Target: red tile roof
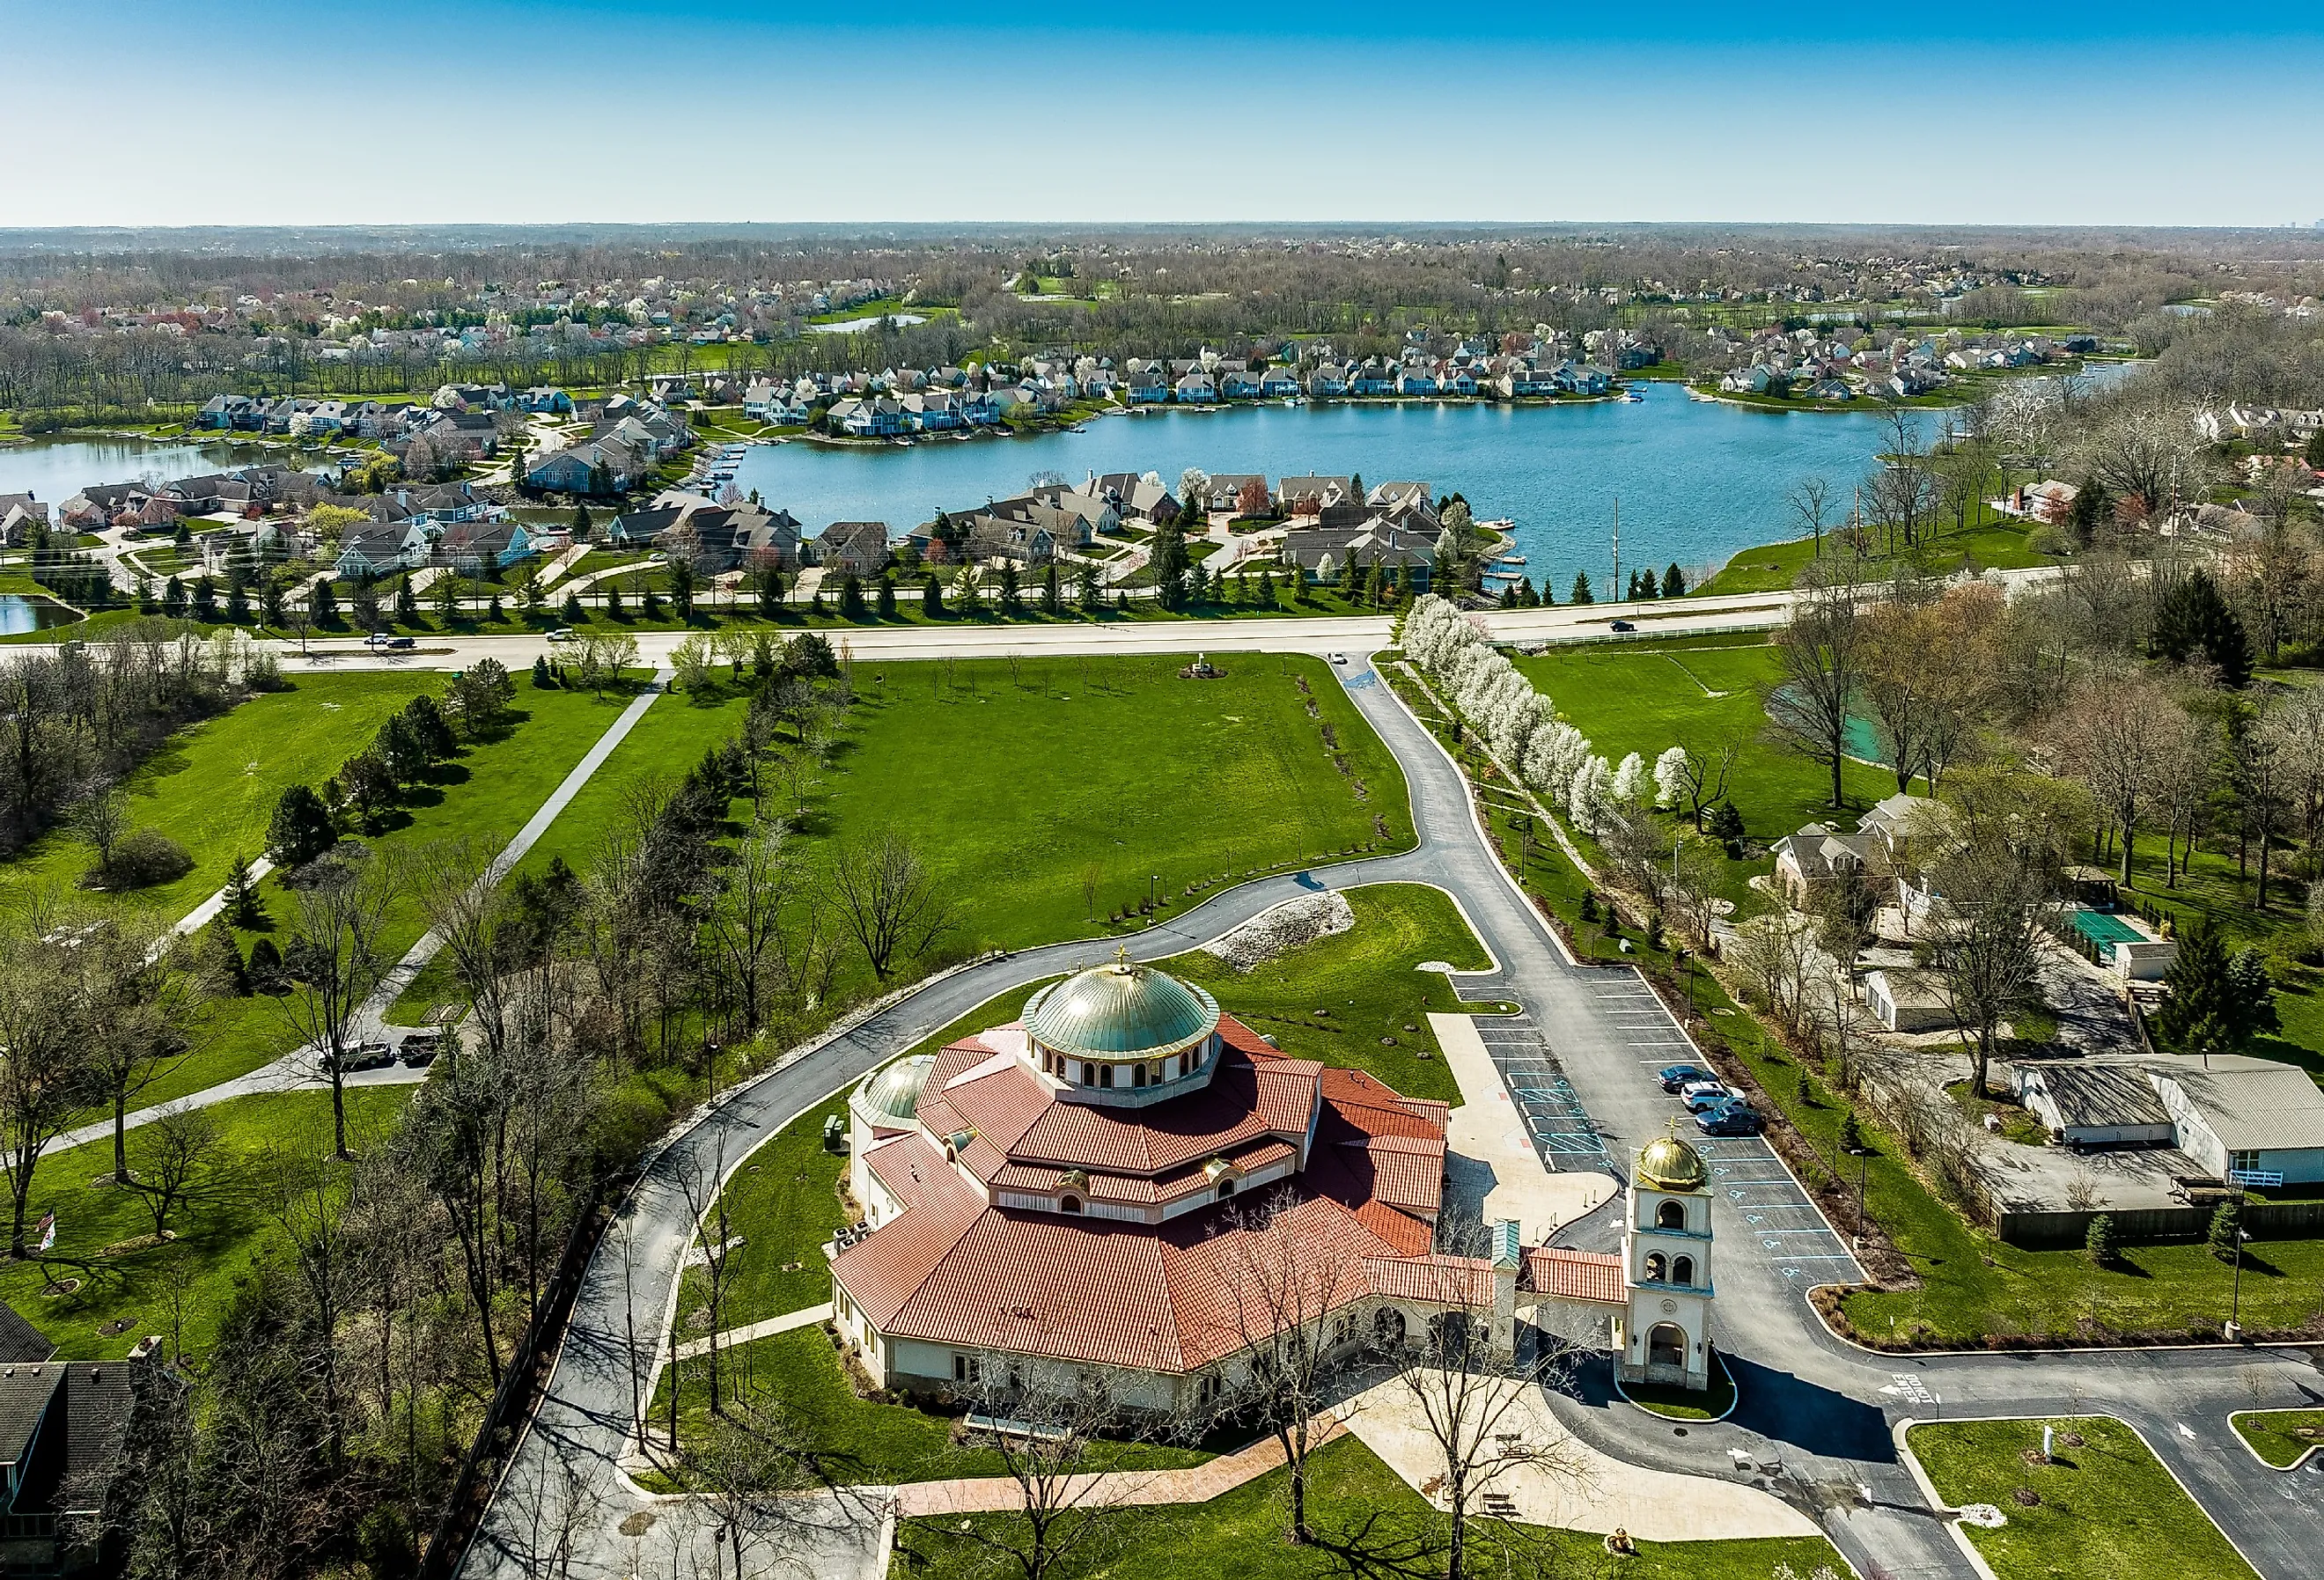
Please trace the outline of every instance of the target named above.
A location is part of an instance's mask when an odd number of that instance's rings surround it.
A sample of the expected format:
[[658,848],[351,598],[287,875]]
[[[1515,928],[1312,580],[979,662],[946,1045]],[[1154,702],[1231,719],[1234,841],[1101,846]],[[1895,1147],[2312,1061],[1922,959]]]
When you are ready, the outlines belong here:
[[1521,1283],[1525,1289],[1551,1298],[1619,1305],[1628,1303],[1622,1259],[1618,1253],[1584,1252],[1551,1247],[1536,1247],[1526,1250]]

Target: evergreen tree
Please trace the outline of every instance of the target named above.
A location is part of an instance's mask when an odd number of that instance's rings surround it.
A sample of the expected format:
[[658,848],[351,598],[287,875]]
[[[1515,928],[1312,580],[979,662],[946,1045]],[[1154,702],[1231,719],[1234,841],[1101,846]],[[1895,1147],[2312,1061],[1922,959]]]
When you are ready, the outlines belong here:
[[2310,433],[2306,444],[2304,455],[2307,465],[2313,469],[2324,473],[2324,426],[2319,426]]
[[668,578],[669,583],[672,605],[676,617],[681,624],[691,624],[694,615],[696,574],[694,565],[682,555],[669,559]]
[[376,591],[369,582],[361,582],[356,586],[352,601],[352,615],[356,627],[367,633],[375,632],[381,628],[381,614]]
[[545,689],[553,688],[556,683],[547,656],[536,656],[531,671],[531,684],[536,688]]
[[864,618],[869,614],[861,579],[853,571],[849,571],[843,577],[839,599],[839,613],[842,617],[852,621]]
[[1676,562],[1672,562],[1666,568],[1662,577],[1660,596],[1665,598],[1673,598],[1682,596],[1688,591],[1686,578]]
[[251,872],[251,864],[245,857],[237,855],[231,864],[224,890],[222,914],[235,927],[254,929],[265,919],[263,902]]
[[942,587],[935,574],[928,573],[924,577],[921,599],[923,614],[930,619],[941,617],[945,612]]
[[588,506],[585,501],[576,505],[571,525],[571,537],[575,542],[587,542],[590,539],[593,528],[593,519]]
[[234,929],[224,913],[213,917],[205,930],[199,955],[199,969],[206,984],[217,997],[247,998],[251,991],[250,978]]
[[209,576],[204,575],[197,578],[191,590],[188,611],[190,619],[206,624],[216,623],[217,616],[216,584]]
[[586,612],[577,594],[568,590],[560,606],[560,617],[567,625],[585,621],[586,617]]
[[1854,1155],[1865,1150],[1859,1122],[1854,1110],[1850,1109],[1843,1116],[1838,1138],[1840,1149],[1847,1154]]
[[1055,617],[1062,612],[1062,595],[1060,572],[1056,564],[1053,562],[1046,568],[1041,596],[1041,611],[1046,615]]
[[1019,574],[1013,563],[1005,563],[1000,569],[999,609],[1004,618],[1013,618],[1021,613],[1021,590]]
[[627,616],[620,586],[617,580],[610,580],[605,583],[606,590],[605,613],[610,620],[622,620]]
[[280,980],[282,973],[282,962],[280,950],[271,938],[262,936],[254,942],[248,957],[247,977],[253,988],[260,992],[272,992]]
[[278,866],[290,868],[302,865],[329,850],[337,839],[331,818],[320,798],[309,785],[294,784],[282,790],[270,822],[266,848]]
[[661,619],[663,609],[662,600],[659,591],[649,582],[644,587],[641,606],[641,616],[649,622]]
[[2119,1243],[2111,1215],[2102,1212],[2093,1215],[2086,1234],[2085,1248],[2088,1258],[2094,1265],[2103,1268],[2114,1266],[2119,1261]]
[[1539,590],[1537,605],[1541,607],[1552,607],[1555,605],[1554,586],[1545,572],[1544,581]]
[[892,574],[883,574],[879,584],[876,597],[876,612],[881,620],[890,620],[896,617],[898,611],[896,585]]
[[179,577],[173,575],[165,582],[161,598],[161,612],[167,617],[173,620],[185,618],[187,611],[187,596],[185,589]]
[[1277,607],[1276,584],[1270,569],[1261,568],[1257,597],[1259,607],[1270,610]]
[[332,581],[327,577],[315,582],[309,599],[309,616],[315,625],[327,627],[337,624],[338,613]]
[[394,602],[394,623],[408,627],[417,624],[419,619],[416,596],[411,577],[408,573],[400,581]]
[[251,613],[245,584],[238,579],[230,583],[224,617],[229,624],[241,624],[249,623]]
[[2218,670],[2227,686],[2239,689],[2249,682],[2254,659],[2247,636],[2209,570],[2197,567],[2163,595],[2156,612],[2153,645],[2156,654],[2179,663],[2199,654]]
[[2103,483],[2095,477],[2088,477],[2080,485],[2069,508],[2068,523],[2079,544],[2086,546],[2091,541],[2098,529],[2112,520],[2113,500]]
[[283,589],[271,571],[262,582],[259,609],[261,621],[265,626],[279,629],[284,625]]
[[2212,1254],[2222,1262],[2233,1262],[2237,1259],[2241,1240],[2241,1205],[2239,1199],[2220,1202],[2212,1217],[2207,1234],[2207,1244]]
[[765,563],[755,568],[752,574],[753,594],[761,616],[770,619],[777,617],[782,610],[785,586],[780,568],[778,564]]
[[1568,599],[1571,604],[1587,605],[1595,603],[1587,572],[1577,572]]
[[1174,612],[1183,608],[1187,601],[1186,574],[1189,561],[1184,536],[1175,521],[1159,527],[1150,545],[1148,559],[1162,608]]
[[2215,920],[2207,915],[2179,938],[2179,955],[2164,977],[2170,992],[2156,1020],[2166,1041],[2190,1056],[2242,1052],[2262,1030],[2278,1023],[2264,962],[2255,956],[2248,964],[2231,959]]

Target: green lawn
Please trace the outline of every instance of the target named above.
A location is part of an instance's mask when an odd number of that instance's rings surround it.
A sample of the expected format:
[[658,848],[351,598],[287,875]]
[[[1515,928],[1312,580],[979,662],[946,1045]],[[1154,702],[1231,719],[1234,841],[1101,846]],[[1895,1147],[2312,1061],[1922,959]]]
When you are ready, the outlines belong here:
[[[263,854],[266,828],[282,789],[326,777],[412,697],[441,688],[439,676],[375,673],[300,677],[293,689],[257,696],[226,713],[182,729],[141,767],[130,781],[132,826],[157,827],[184,847],[196,864],[185,877],[135,893],[134,903],[172,921],[220,888],[236,855],[254,859]],[[70,831],[58,830],[0,867],[0,882],[27,887],[69,887],[94,859],[85,844]]]
[[[847,1221],[835,1191],[847,1166],[846,1152],[825,1150],[821,1139],[825,1116],[846,1117],[845,1095],[840,1094],[807,1112],[752,1154],[727,1187],[728,1234],[742,1243],[728,1254],[729,1284],[722,1326],[731,1329],[831,1300],[832,1277],[821,1248]],[[708,1333],[700,1270],[688,1271],[678,1311],[678,1335],[683,1342]]]
[[2236,1431],[2272,1466],[2290,1470],[2324,1442],[2324,1409],[2238,1412],[2231,1419]]
[[[279,1234],[270,1216],[271,1148],[301,1158],[328,1153],[332,1143],[329,1093],[305,1091],[243,1098],[211,1108],[223,1143],[205,1178],[203,1198],[172,1217],[173,1242],[166,1249],[151,1244],[152,1221],[142,1196],[90,1180],[112,1173],[110,1137],[42,1160],[35,1174],[29,1210],[31,1221],[53,1209],[59,1237],[51,1262],[0,1263],[0,1296],[48,1335],[68,1358],[124,1355],[141,1336],[171,1332],[169,1266],[181,1256],[188,1270],[181,1340],[189,1352],[205,1348],[254,1251]],[[347,1095],[352,1142],[385,1131],[416,1087],[352,1087]],[[77,1277],[84,1281],[71,1293],[46,1294],[51,1275],[60,1284]],[[128,1141],[134,1169],[142,1143],[134,1131]]]
[[[1360,1440],[1345,1436],[1316,1450],[1309,1461],[1310,1516],[1318,1533],[1344,1550],[1292,1547],[1284,1540],[1288,1472],[1274,1471],[1205,1503],[1141,1510],[1107,1529],[1066,1570],[1076,1580],[1298,1580],[1351,1573],[1384,1576],[1437,1573],[1426,1555],[1442,1518]],[[1503,1526],[1479,1520],[1469,1551],[1479,1580],[1518,1580],[1518,1576],[1619,1575],[1626,1580],[1764,1580],[1784,1563],[1804,1577],[1823,1565],[1844,1570],[1831,1545],[1820,1538],[1640,1544],[1637,1557],[1614,1561],[1594,1535],[1519,1527],[1508,1532],[1509,1561],[1503,1559]],[[959,1538],[956,1520],[905,1520],[899,1528],[890,1580],[984,1573],[982,1550]],[[973,1519],[998,1529],[1017,1516],[990,1513]]]
[[[730,1387],[741,1386],[778,1403],[803,1437],[825,1456],[825,1469],[835,1480],[853,1483],[887,1483],[1006,1474],[998,1452],[953,1442],[954,1418],[904,1404],[877,1402],[859,1398],[849,1384],[826,1330],[817,1326],[776,1335],[720,1353],[722,1399]],[[1093,1468],[1151,1469],[1190,1465],[1210,1456],[1202,1450],[1164,1443],[1106,1445],[1093,1459]],[[695,1437],[707,1418],[708,1360],[706,1356],[679,1364],[679,1427],[681,1440]],[[667,1425],[670,1378],[665,1367],[654,1397],[655,1419]]]
[[[2040,1448],[2043,1423],[2036,1420],[1934,1423],[1913,1428],[1907,1440],[1941,1500],[1953,1506],[1984,1502],[2000,1508],[2008,1521],[1997,1529],[1960,1527],[1999,1580],[2048,1580],[2053,1576],[2106,1575],[2110,1580],[2257,1580],[2256,1574],[2129,1428],[2109,1418],[2080,1418],[2052,1421],[2061,1440],[2049,1465],[2027,1464],[2023,1454]],[[2029,1488],[2041,1501],[2026,1508],[2013,1494]],[[2086,1439],[2076,1446],[2061,1441],[2070,1432]]]
[[1895,790],[1894,774],[1859,763],[1845,764],[1842,779],[1850,805],[1839,813],[1829,806],[1829,771],[1766,740],[1763,691],[1782,680],[1781,656],[1765,639],[1721,635],[1641,643],[1582,644],[1514,661],[1569,722],[1591,737],[1597,752],[1617,764],[1628,752],[1639,752],[1649,763],[1671,744],[1686,744],[1700,756],[1712,755],[1730,739],[1741,744],[1729,785],[1730,798],[1754,841],[1771,842],[1811,821],[1834,820],[1851,829],[1862,808]]
[[[2034,551],[2024,522],[1997,514],[1980,504],[1967,530],[1946,528],[1926,547],[1919,562],[1931,574],[1949,574],[1971,560],[1983,568],[2013,568],[2053,562],[2052,558]],[[1804,537],[1741,550],[1716,574],[1692,590],[1695,596],[1743,594],[1789,589],[1802,573],[1817,557],[1817,540]],[[1821,543],[1826,559],[1846,551],[1834,534],[1828,530]],[[1885,573],[1886,560],[1871,559],[1862,565],[1868,578],[1877,580]]]

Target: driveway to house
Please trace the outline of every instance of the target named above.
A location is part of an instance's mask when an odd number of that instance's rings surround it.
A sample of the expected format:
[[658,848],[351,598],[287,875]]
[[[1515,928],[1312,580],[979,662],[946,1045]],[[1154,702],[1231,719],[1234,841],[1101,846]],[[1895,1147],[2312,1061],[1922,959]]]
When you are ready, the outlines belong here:
[[[2314,1370],[2303,1351],[2248,1348],[1886,1357],[1841,1342],[1825,1330],[1807,1299],[1810,1286],[1849,1275],[1845,1245],[1766,1149],[1719,1146],[1712,1161],[1729,1169],[1714,1201],[1717,1338],[1742,1383],[1743,1403],[1729,1422],[1674,1425],[1612,1400],[1602,1364],[1548,1404],[1573,1436],[1616,1461],[1759,1487],[1816,1520],[1863,1574],[1972,1577],[1978,1571],[1902,1463],[1891,1433],[1900,1420],[1943,1416],[2111,1412],[2135,1425],[2269,1580],[2299,1580],[2324,1548],[2324,1513],[2301,1487],[2259,1465],[2227,1426],[2255,1381],[2272,1404],[2313,1400]],[[678,1182],[733,1173],[753,1149],[806,1111],[995,995],[1102,957],[1114,941],[1082,940],[988,960],[942,976],[828,1037],[711,1104],[652,1157],[588,1270],[544,1400],[464,1566],[471,1576],[527,1574],[534,1532],[571,1527],[578,1548],[573,1575],[613,1577],[632,1572],[635,1544],[622,1523],[650,1512],[673,1542],[706,1542],[706,1527],[685,1535],[685,1501],[652,1498],[619,1470],[635,1433],[632,1400],[649,1382],[694,1228]],[[1523,1047],[1492,1050],[1516,1105],[1547,1119],[1535,1132],[1545,1169],[1626,1176],[1632,1148],[1668,1129],[1676,1113],[1644,1065],[1686,1037],[1628,968],[1575,966],[1489,849],[1457,768],[1370,669],[1358,662],[1341,673],[1350,696],[1400,760],[1420,841],[1413,852],[1269,877],[1221,893],[1125,941],[1140,960],[1181,953],[1298,893],[1385,882],[1428,882],[1452,893],[1497,963],[1463,987],[1524,1004]],[[836,1520],[800,1543],[798,1564],[825,1580],[879,1575],[880,1538],[862,1523]],[[1023,630],[990,632],[1020,651],[1111,651],[1112,630],[1067,626],[1053,648]],[[1359,644],[1315,622],[1277,622],[1295,649]],[[1222,651],[1251,624],[1158,630]],[[918,632],[912,656],[933,656],[973,633]],[[1611,1205],[1572,1228],[1606,1238]],[[1554,1069],[1556,1084],[1514,1080]],[[1776,1220],[1798,1235],[1762,1233]]]

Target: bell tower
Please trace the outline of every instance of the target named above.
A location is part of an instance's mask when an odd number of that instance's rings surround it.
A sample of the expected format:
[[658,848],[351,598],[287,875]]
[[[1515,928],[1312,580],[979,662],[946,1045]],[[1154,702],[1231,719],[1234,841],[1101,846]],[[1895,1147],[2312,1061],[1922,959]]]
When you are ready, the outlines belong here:
[[1614,1326],[1618,1374],[1623,1381],[1707,1389],[1710,1381],[1709,1311],[1714,1294],[1711,1261],[1712,1234],[1708,1171],[1699,1152],[1677,1136],[1674,1123],[1670,1133],[1637,1152],[1628,1199],[1622,1255],[1628,1306]]

